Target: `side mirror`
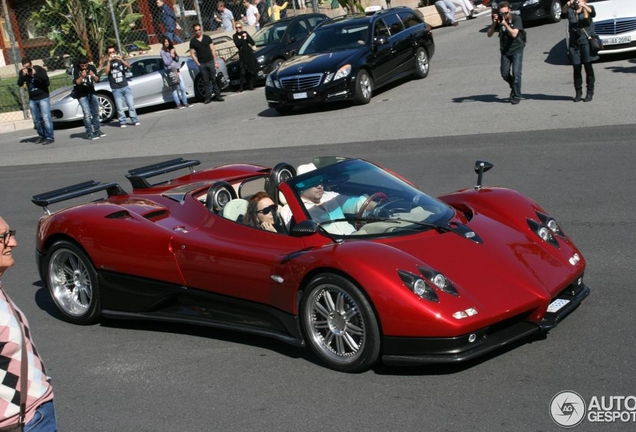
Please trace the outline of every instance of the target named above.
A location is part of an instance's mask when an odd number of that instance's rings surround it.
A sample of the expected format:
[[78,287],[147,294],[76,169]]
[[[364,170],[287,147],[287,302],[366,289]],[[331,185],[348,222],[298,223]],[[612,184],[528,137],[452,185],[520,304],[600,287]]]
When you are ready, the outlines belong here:
[[296,49],[292,49],[291,51],[290,49],[289,56],[290,58],[296,56],[298,54],[298,50]]
[[300,222],[293,227],[291,231],[292,235],[298,236],[299,237],[306,236],[314,234],[319,231],[319,226],[317,222],[313,220],[305,220]]
[[475,190],[480,190],[482,187],[482,181],[483,173],[488,172],[486,171],[490,170],[493,166],[494,165],[486,161],[477,160],[475,163],[474,169],[475,171],[478,175],[477,183],[474,187]]

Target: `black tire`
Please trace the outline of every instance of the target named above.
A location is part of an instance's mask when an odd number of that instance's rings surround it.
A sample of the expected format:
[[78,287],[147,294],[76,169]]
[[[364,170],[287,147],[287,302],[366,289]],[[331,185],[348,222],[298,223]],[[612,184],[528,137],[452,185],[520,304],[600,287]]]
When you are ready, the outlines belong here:
[[300,309],[301,322],[308,343],[314,353],[329,367],[335,370],[353,373],[362,372],[369,369],[379,360],[381,341],[380,332],[376,317],[368,300],[356,285],[342,276],[327,273],[315,277],[308,285],[302,298]]
[[98,93],[97,95],[99,103],[99,111],[100,123],[108,122],[115,118],[117,113],[116,107],[112,96],[108,94],[104,93]]
[[201,102],[205,100],[204,85],[203,80],[201,74],[198,74],[195,78],[193,86],[194,87],[195,97],[197,101]]
[[58,241],[48,250],[45,256],[43,269],[44,281],[48,288],[52,298],[58,308],[69,322],[85,325],[98,322],[101,314],[101,307],[98,277],[90,258],[76,245],[68,241]]
[[273,72],[286,60],[280,58],[276,58],[272,63],[272,65],[270,71]]
[[561,19],[562,11],[562,7],[560,1],[561,0],[553,0],[551,4],[549,12],[548,21],[552,23],[558,23]]
[[429,73],[430,65],[430,60],[427,51],[423,47],[419,47],[415,55],[415,78],[422,79],[427,77]]
[[284,115],[292,113],[294,108],[293,106],[275,106],[274,108],[279,114]]
[[366,70],[360,70],[356,76],[356,90],[355,99],[358,104],[368,104],[372,98],[373,88],[373,81],[371,77]]

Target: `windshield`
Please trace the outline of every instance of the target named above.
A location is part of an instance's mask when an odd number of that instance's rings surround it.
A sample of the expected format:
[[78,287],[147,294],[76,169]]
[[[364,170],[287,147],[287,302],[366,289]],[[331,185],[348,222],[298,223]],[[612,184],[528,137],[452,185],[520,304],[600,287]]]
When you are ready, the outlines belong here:
[[[435,228],[437,224],[444,226],[454,213],[452,209],[444,203],[423,193],[395,176],[368,162],[360,160],[345,160],[300,175],[288,181],[294,192],[304,205],[307,217],[317,222],[328,232],[335,235],[372,235],[403,234]],[[316,159],[316,165],[320,167],[320,160]]]
[[367,23],[361,24],[350,23],[343,25],[324,25],[320,27],[308,37],[299,50],[299,54],[303,55],[344,50],[358,48],[369,45],[369,29]]
[[252,36],[254,40],[256,46],[261,46],[282,41],[283,37],[288,26],[288,22],[282,22],[267,26],[257,32]]

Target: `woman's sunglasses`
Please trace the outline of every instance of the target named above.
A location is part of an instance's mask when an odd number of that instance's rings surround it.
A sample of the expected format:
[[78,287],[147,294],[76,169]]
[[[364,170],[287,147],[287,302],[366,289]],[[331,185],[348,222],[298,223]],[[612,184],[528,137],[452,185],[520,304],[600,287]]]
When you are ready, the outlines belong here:
[[264,215],[268,215],[270,212],[274,212],[277,210],[277,206],[275,205],[271,205],[269,206],[257,211],[257,213],[260,213]]

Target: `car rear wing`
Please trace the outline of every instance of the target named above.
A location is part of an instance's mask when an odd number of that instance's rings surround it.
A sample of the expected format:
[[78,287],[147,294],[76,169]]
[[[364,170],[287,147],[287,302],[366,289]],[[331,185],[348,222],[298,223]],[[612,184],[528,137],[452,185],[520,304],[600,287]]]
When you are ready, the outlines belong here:
[[36,205],[44,208],[44,210],[48,215],[50,213],[47,207],[52,204],[68,200],[101,191],[106,190],[109,197],[128,194],[115,182],[109,183],[102,183],[91,180],[40,194],[32,196],[32,202]]
[[190,172],[193,173],[194,171],[193,167],[199,165],[201,161],[195,160],[185,160],[182,158],[179,158],[130,170],[126,176],[134,189],[142,189],[149,188],[162,183],[150,184],[146,179],[170,172],[186,168],[190,168]]

